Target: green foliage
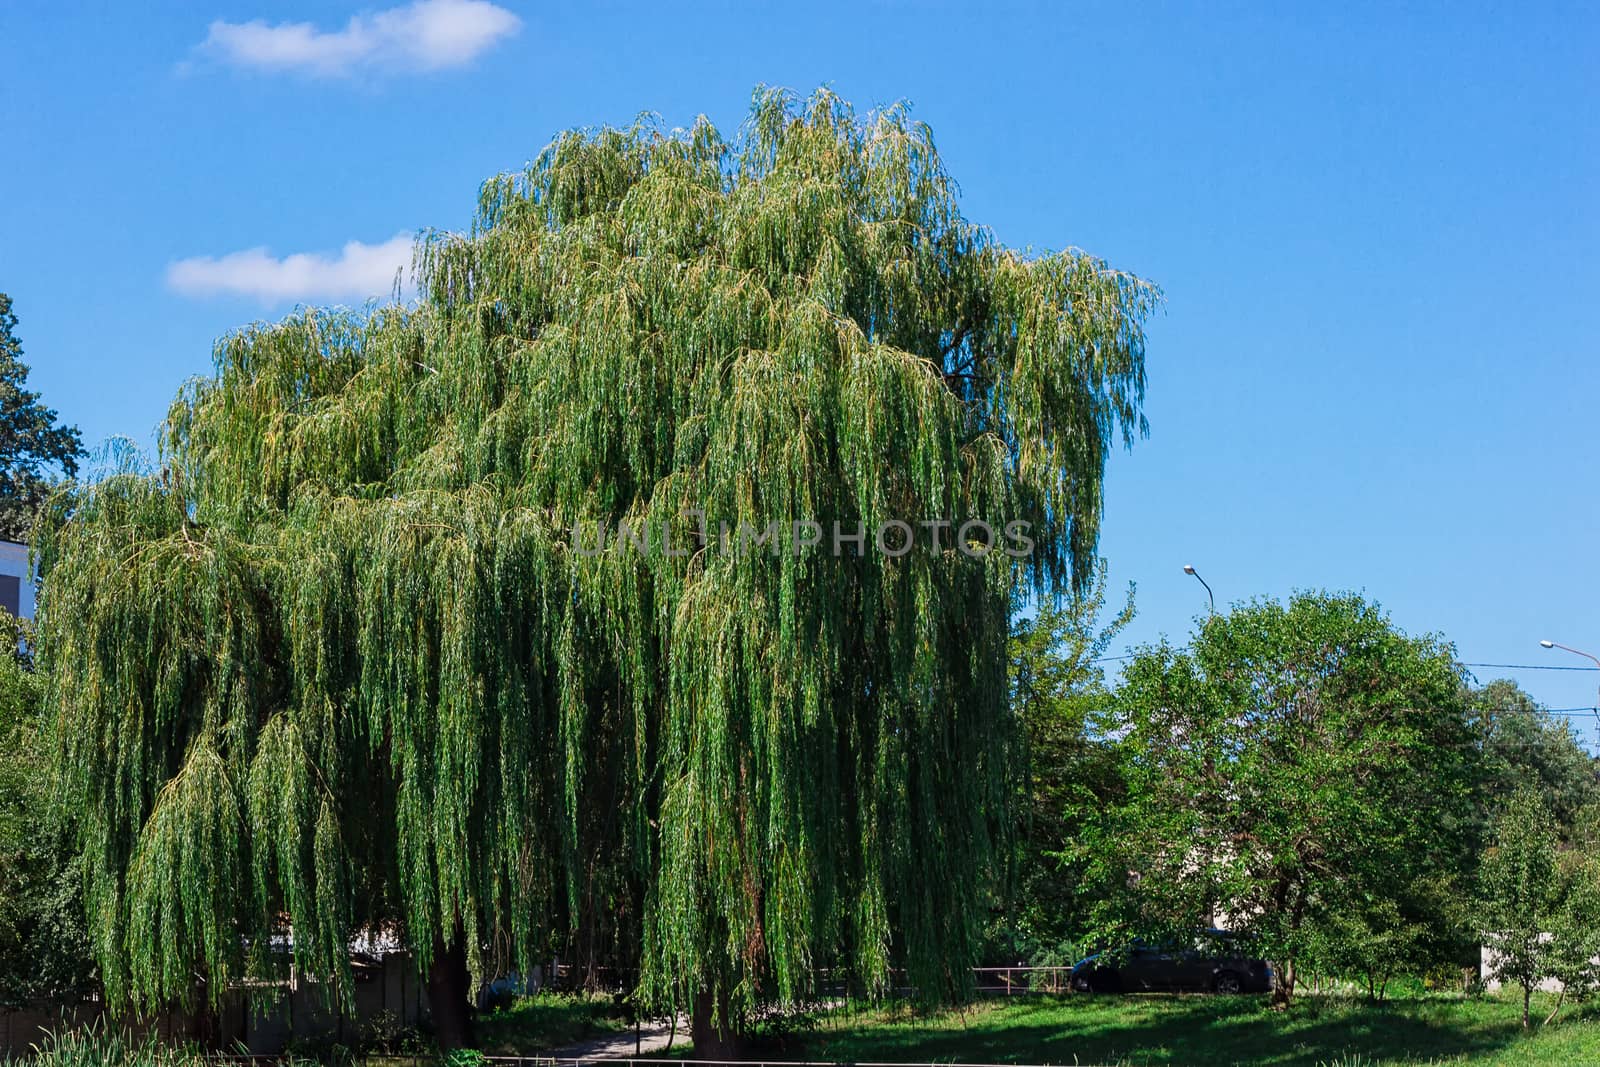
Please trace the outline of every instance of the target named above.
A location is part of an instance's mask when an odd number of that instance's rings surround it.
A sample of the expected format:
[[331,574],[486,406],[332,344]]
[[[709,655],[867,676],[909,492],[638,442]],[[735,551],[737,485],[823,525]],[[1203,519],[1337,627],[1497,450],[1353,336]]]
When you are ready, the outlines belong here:
[[403,1022],[399,1015],[388,1009],[383,1009],[366,1020],[362,1027],[360,1051],[365,1056],[425,1056],[431,1051],[430,1043],[418,1028]]
[[1061,858],[1074,839],[1084,812],[1096,809],[1118,789],[1114,748],[1102,734],[1104,711],[1110,702],[1101,657],[1134,616],[1134,588],[1130,585],[1125,603],[1108,622],[1100,623],[1106,600],[1106,567],[1101,563],[1091,584],[1080,594],[1040,603],[1035,614],[1014,620],[1009,647],[1009,693],[1025,747],[1026,774],[1019,799],[1015,885],[990,936],[994,952],[1043,965],[1084,928],[1087,902],[1081,892],[1082,867]]
[[1306,958],[1320,973],[1360,980],[1371,1000],[1382,1001],[1389,995],[1391,983],[1403,976],[1430,973],[1451,975],[1458,987],[1463,959],[1477,951],[1476,941],[1465,936],[1472,927],[1466,914],[1466,901],[1457,871],[1435,869],[1419,874],[1409,866],[1386,878],[1383,870],[1368,871],[1368,877],[1342,886],[1328,886],[1324,903],[1308,936]]
[[1600,772],[1568,721],[1547,715],[1534,700],[1511,680],[1494,680],[1472,694],[1472,709],[1483,737],[1482,804],[1486,821],[1520,788],[1531,785],[1539,791],[1563,839],[1571,838],[1585,809],[1600,802]]
[[[1464,686],[1450,648],[1431,638],[1410,638],[1395,630],[1377,607],[1354,595],[1298,594],[1286,604],[1259,601],[1205,621],[1187,651],[1163,645],[1143,650],[1126,665],[1118,700],[1121,770],[1127,792],[1088,828],[1081,848],[1100,902],[1098,919],[1109,943],[1218,922],[1257,934],[1276,965],[1280,998],[1293,994],[1297,964],[1339,935],[1333,916],[1356,936],[1396,920],[1448,926],[1449,915],[1427,914],[1427,889],[1460,868],[1470,846],[1472,736],[1464,712]],[[1389,914],[1383,899],[1415,912]]]
[[[161,1044],[153,1033],[137,1038],[115,1028],[94,1026],[54,1032],[24,1060],[17,1061],[18,1067],[25,1062],[30,1067],[205,1067],[217,1061],[197,1044]],[[316,1067],[317,1061],[291,1055],[277,1060],[281,1067]]]
[[1524,1027],[1530,1026],[1529,1002],[1532,991],[1548,978],[1563,983],[1565,997],[1582,1000],[1596,989],[1600,976],[1593,958],[1600,954],[1600,887],[1592,858],[1560,851],[1556,821],[1538,789],[1525,786],[1510,797],[1494,823],[1493,846],[1484,858],[1480,873],[1480,927],[1492,977],[1522,989]]
[[[644,1006],[684,1008],[699,989],[735,1009],[805,998],[817,968],[839,965],[878,989],[899,960],[928,995],[961,992],[978,937],[979,890],[1009,829],[1014,735],[1004,676],[1008,615],[1020,582],[1045,590],[1090,576],[1107,450],[1142,432],[1143,332],[1154,290],[1080,252],[1020,255],[962,217],[928,130],[896,107],[862,120],[825,90],[805,102],[762,90],[739,137],[728,141],[706,121],[670,134],[650,124],[563,134],[524,172],[487,181],[469,234],[429,234],[417,245],[421,305],[362,314],[309,311],[223,339],[214,377],[188,384],[169,413],[157,473],[122,473],[58,498],[42,534],[41,650],[68,803],[83,812],[82,850],[94,940],[113,1001],[161,1000],[285,967],[261,947],[292,923],[296,966],[348,991],[343,946],[358,924],[394,923],[426,961],[464,940],[475,971],[528,964],[578,929],[639,958]],[[776,553],[716,551],[716,525],[808,520],[874,529],[886,519],[1030,522],[1037,550],[1025,561],[944,550],[840,556],[802,546],[783,524]],[[686,554],[577,551],[621,521],[667,528]],[[703,511],[714,532],[697,541],[691,511]]]
[[530,995],[513,997],[505,1007],[480,1016],[476,1024],[477,1048],[489,1055],[516,1055],[560,1048],[587,1039],[631,1029],[632,1023],[627,1008],[610,995],[542,992]]
[[76,477],[78,459],[84,455],[79,432],[75,427],[58,425],[56,412],[42,405],[39,394],[26,388],[30,367],[22,361],[22,346],[15,332],[17,321],[9,295],[0,292],[0,539],[25,542],[55,477]]
[[21,650],[30,628],[0,612],[0,720],[0,1007],[56,998],[71,1000],[88,992],[94,987],[94,971],[85,929],[79,870],[59,815],[50,805],[48,745],[40,732],[40,680],[28,667]]

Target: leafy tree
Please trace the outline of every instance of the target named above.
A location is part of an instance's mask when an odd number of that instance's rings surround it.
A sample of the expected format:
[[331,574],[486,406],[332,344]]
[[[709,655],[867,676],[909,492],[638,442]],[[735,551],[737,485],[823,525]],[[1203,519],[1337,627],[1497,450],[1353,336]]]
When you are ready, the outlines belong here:
[[[311,311],[223,339],[215,377],[189,384],[167,418],[158,473],[117,475],[61,499],[43,526],[41,644],[69,801],[83,810],[83,855],[94,937],[111,997],[149,1002],[280,970],[268,938],[292,922],[294,962],[349,995],[346,938],[360,925],[393,922],[429,968],[436,1025],[446,1045],[466,1039],[466,972],[531,961],[569,935],[589,899],[639,960],[642,1007],[692,1010],[697,1052],[724,1053],[754,1003],[801,1001],[825,965],[879,989],[900,962],[928,996],[960,994],[979,935],[981,886],[1010,824],[1014,734],[1005,681],[1009,611],[1021,580],[1041,592],[1091,575],[1107,450],[1143,431],[1143,321],[1156,296],[1146,284],[1079,253],[1020,255],[962,217],[928,130],[896,106],[863,121],[827,91],[806,101],[764,90],[732,142],[705,121],[669,134],[650,124],[561,135],[525,173],[489,180],[469,234],[429,234],[417,246],[421,304],[358,315]],[[975,521],[1030,524],[1027,558],[982,552]]]
[[1600,802],[1600,769],[1581,743],[1569,722],[1551,717],[1513,681],[1496,680],[1472,693],[1472,709],[1478,720],[1483,739],[1481,801],[1486,821],[1520,788],[1530,785],[1539,791],[1563,838],[1571,837],[1583,809]]
[[[1328,910],[1314,957],[1336,973],[1362,977],[1373,999],[1382,999],[1390,976],[1477,954],[1479,942],[1471,915],[1477,856],[1465,856],[1459,870],[1435,872],[1415,880],[1404,870],[1393,883],[1356,885]],[[1597,797],[1596,766],[1567,722],[1551,718],[1513,682],[1499,679],[1471,692],[1470,705],[1478,747],[1474,772],[1477,779],[1479,852],[1488,847],[1491,820],[1508,798],[1529,784],[1540,792],[1564,840],[1576,837],[1581,814]]]
[[1106,597],[1106,567],[1100,563],[1093,582],[1083,593],[1039,604],[1035,613],[1015,620],[1010,643],[1009,690],[1025,746],[1026,774],[1018,806],[1018,850],[1014,891],[1002,912],[999,930],[1012,954],[1022,953],[1037,963],[1080,934],[1086,917],[1082,887],[1083,867],[1064,861],[1063,854],[1074,839],[1081,809],[1100,806],[1117,786],[1114,748],[1100,733],[1100,718],[1111,698],[1100,659],[1134,616],[1134,588],[1130,585],[1124,605],[1102,626]]
[[6,640],[0,652],[0,1006],[13,1006],[48,998],[64,999],[82,995],[94,988],[94,972],[83,918],[80,873],[47,789],[49,750],[40,730],[40,683],[19,652],[18,638],[27,635],[27,626],[0,613]]
[[1463,908],[1472,886],[1461,884],[1461,871],[1434,869],[1418,876],[1408,865],[1392,872],[1373,867],[1361,880],[1328,887],[1307,938],[1306,960],[1321,973],[1359,979],[1374,1002],[1385,1000],[1390,980],[1400,975],[1423,973],[1435,966],[1461,962],[1479,949],[1476,939],[1466,935],[1473,929]]
[[1482,863],[1480,921],[1491,977],[1522,989],[1522,1026],[1531,1027],[1531,993],[1549,978],[1562,983],[1562,993],[1545,1022],[1552,1021],[1566,997],[1581,998],[1593,992],[1600,980],[1594,960],[1600,952],[1600,890],[1591,861],[1575,853],[1562,853],[1555,819],[1539,790],[1527,785],[1513,793],[1495,821],[1492,846]]
[[[1353,895],[1380,896],[1456,869],[1468,848],[1472,740],[1464,710],[1464,686],[1449,647],[1431,638],[1411,638],[1395,630],[1378,607],[1354,595],[1297,594],[1287,604],[1259,601],[1205,620],[1186,651],[1163,644],[1143,650],[1126,665],[1118,702],[1124,796],[1087,828],[1082,845],[1094,884],[1117,888],[1099,903],[1099,926],[1115,939],[1186,930],[1215,921],[1257,935],[1276,968],[1280,1003],[1293,996],[1299,964],[1337,934],[1329,919],[1350,918]],[[1392,918],[1374,910],[1364,924],[1370,929]]]
[[9,296],[0,291],[0,539],[24,542],[56,476],[75,477],[83,451],[78,429],[57,424],[57,412],[42,405],[39,394],[26,388],[30,367],[22,361],[22,346],[14,331],[18,322]]

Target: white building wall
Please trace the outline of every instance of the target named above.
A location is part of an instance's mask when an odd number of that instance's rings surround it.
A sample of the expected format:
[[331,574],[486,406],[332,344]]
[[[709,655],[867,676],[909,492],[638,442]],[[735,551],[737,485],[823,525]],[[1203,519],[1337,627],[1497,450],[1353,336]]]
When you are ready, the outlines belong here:
[[19,586],[19,617],[32,620],[35,612],[35,584],[32,570],[29,564],[29,549],[27,545],[6,541],[0,541],[0,575],[17,577]]
[[[1499,992],[1503,986],[1500,981],[1491,977],[1493,968],[1499,960],[1499,954],[1488,946],[1480,946],[1480,974],[1485,980],[1485,990],[1491,993]],[[1563,990],[1563,983],[1553,978],[1544,978],[1535,988],[1543,992],[1558,993]],[[1542,934],[1540,940],[1544,941],[1550,938],[1551,934]],[[1600,965],[1600,957],[1593,961]]]

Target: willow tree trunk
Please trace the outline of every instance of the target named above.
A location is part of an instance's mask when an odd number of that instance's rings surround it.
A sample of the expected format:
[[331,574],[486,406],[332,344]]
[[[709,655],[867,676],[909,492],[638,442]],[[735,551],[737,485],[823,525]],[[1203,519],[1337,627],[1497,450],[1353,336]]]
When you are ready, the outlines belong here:
[[737,1030],[732,1020],[728,999],[725,995],[718,1000],[708,991],[701,991],[694,998],[691,1020],[691,1037],[695,1060],[742,1060],[746,1044],[745,1035]]
[[464,938],[459,931],[448,947],[441,938],[435,938],[432,960],[428,976],[428,997],[435,1038],[440,1049],[445,1051],[469,1047],[473,1039],[468,967]]

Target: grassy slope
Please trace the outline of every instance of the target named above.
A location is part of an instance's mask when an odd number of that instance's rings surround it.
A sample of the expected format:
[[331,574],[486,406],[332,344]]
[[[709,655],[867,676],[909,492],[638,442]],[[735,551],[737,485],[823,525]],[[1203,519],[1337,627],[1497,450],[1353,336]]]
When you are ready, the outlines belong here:
[[1158,1065],[1289,1065],[1394,1063],[1547,1064],[1600,1063],[1600,1010],[1566,1008],[1553,1026],[1529,1035],[1521,1031],[1519,1009],[1509,998],[1418,997],[1382,1005],[1304,998],[1286,1013],[1269,1010],[1263,998],[1191,996],[1072,997],[982,1003],[963,1012],[918,1015],[901,1008],[827,1017],[805,1046],[807,1058],[851,1062],[927,1062]]

